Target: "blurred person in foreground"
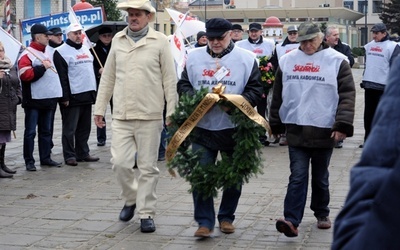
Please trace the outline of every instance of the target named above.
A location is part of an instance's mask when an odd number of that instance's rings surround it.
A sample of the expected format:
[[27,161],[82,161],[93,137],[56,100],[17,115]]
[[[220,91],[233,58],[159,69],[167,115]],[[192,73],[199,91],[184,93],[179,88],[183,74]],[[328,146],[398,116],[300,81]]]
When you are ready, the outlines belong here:
[[[130,0],[118,4],[117,8],[128,12],[128,27],[115,35],[112,42],[112,46],[101,78],[94,113],[94,119],[97,126],[101,128],[105,126],[103,119],[107,104],[113,95],[112,134],[111,150],[113,170],[122,189],[121,196],[125,203],[119,215],[120,221],[130,221],[133,217],[136,209],[140,219],[142,233],[150,233],[156,230],[154,219],[157,201],[156,188],[159,176],[159,170],[157,166],[158,152],[163,124],[163,110],[166,101],[166,125],[170,125],[169,118],[173,113],[177,102],[176,83],[176,76],[173,58],[167,37],[163,34],[150,27],[149,23],[155,20],[156,11],[152,6],[150,1],[140,0]],[[137,168],[133,169],[135,162],[135,155],[137,155],[136,164]]]
[[307,198],[310,163],[311,163],[311,207],[317,220],[317,228],[322,229],[328,229],[332,226],[329,217],[330,210],[328,206],[330,201],[328,168],[335,143],[353,135],[353,129],[355,97],[355,88],[351,69],[346,57],[328,46],[323,40],[324,35],[315,23],[308,22],[300,24],[297,41],[300,42],[300,47],[281,57],[273,91],[270,118],[270,124],[273,134],[282,134],[286,130],[290,163],[290,171],[289,182],[284,203],[284,218],[278,219],[276,223],[277,230],[288,237],[298,237],[298,229],[303,217]]
[[372,129],[364,148],[360,160],[352,169],[350,175],[350,189],[343,207],[335,220],[332,250],[393,249],[400,249],[400,239],[397,234],[400,221],[399,213],[400,209],[400,150],[399,146],[400,138],[397,134],[399,130],[400,118],[400,98],[400,73],[400,56],[392,64],[384,93],[379,103],[372,125]]
[[11,131],[16,131],[16,119],[17,105],[21,103],[22,99],[22,95],[21,88],[16,68],[12,63],[8,57],[6,56],[6,52],[3,44],[0,41],[0,178],[12,178],[16,171],[9,168],[5,164],[5,157],[6,143],[11,141]]

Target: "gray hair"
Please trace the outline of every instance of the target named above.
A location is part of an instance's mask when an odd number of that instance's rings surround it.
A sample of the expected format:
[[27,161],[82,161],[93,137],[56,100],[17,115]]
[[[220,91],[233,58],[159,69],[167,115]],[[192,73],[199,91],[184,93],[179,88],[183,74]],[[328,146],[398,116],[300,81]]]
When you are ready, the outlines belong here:
[[332,30],[338,29],[336,30],[340,29],[335,25],[330,25],[332,26],[328,26],[325,31],[325,36],[329,36],[332,32]]

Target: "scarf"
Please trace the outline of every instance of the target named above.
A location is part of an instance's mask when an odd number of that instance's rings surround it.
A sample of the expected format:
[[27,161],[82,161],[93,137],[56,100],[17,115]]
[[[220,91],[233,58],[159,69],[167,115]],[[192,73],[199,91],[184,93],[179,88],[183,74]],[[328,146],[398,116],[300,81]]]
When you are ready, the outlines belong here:
[[234,47],[234,45],[233,41],[231,41],[227,48],[220,53],[221,54],[216,54],[210,49],[208,45],[207,46],[207,53],[211,55],[211,57],[216,58],[221,58],[232,51]]
[[127,31],[127,35],[135,42],[139,41],[142,38],[146,36],[149,30],[149,26],[147,24],[143,29],[136,32],[131,30],[128,27]]

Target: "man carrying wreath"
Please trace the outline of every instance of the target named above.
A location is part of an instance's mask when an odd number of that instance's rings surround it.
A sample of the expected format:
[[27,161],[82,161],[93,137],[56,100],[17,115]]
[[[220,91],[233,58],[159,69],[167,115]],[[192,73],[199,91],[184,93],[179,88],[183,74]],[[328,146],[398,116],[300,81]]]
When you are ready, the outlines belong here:
[[[242,95],[253,107],[260,101],[263,91],[261,84],[260,74],[256,60],[255,55],[234,45],[230,35],[232,27],[230,22],[221,18],[214,18],[207,21],[206,26],[207,46],[195,49],[188,55],[186,66],[178,83],[178,91],[179,95],[186,93],[193,94],[202,88],[208,88],[211,93],[213,88],[220,82],[226,87],[225,93]],[[195,135],[192,141],[192,151],[201,153],[199,164],[204,166],[215,164],[219,151],[223,157],[232,158],[234,151],[235,142],[233,138],[235,127],[230,118],[230,108],[215,104],[199,121],[193,131]],[[215,221],[215,215],[213,197],[204,195],[201,190],[193,189],[194,217],[200,226],[193,236],[198,237],[209,237],[214,229]],[[234,233],[235,228],[232,224],[235,218],[235,213],[241,193],[241,182],[237,185],[224,189],[218,215],[220,231],[227,234]]]

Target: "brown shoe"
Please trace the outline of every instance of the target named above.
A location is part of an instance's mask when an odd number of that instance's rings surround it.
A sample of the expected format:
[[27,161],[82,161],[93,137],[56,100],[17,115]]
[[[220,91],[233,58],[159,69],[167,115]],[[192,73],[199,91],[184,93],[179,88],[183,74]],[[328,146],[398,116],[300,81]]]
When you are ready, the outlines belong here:
[[94,156],[89,155],[83,159],[79,159],[76,161],[81,162],[94,162],[99,161],[99,158],[98,157],[94,157]]
[[285,236],[290,237],[297,237],[298,235],[298,231],[296,227],[289,221],[287,221],[283,219],[278,219],[276,223],[276,228],[279,232],[284,233]]
[[235,232],[235,228],[231,222],[226,221],[222,221],[221,223],[220,221],[220,231],[226,234],[230,234]]
[[69,159],[71,160],[66,160],[65,163],[70,166],[77,166],[78,164],[76,160],[74,159]]
[[210,228],[204,227],[199,227],[195,233],[194,235],[195,237],[199,237],[206,238],[211,236],[212,230],[208,229]]
[[330,217],[323,216],[325,217],[317,217],[317,227],[320,229],[327,229],[331,228],[331,222],[329,218]]

